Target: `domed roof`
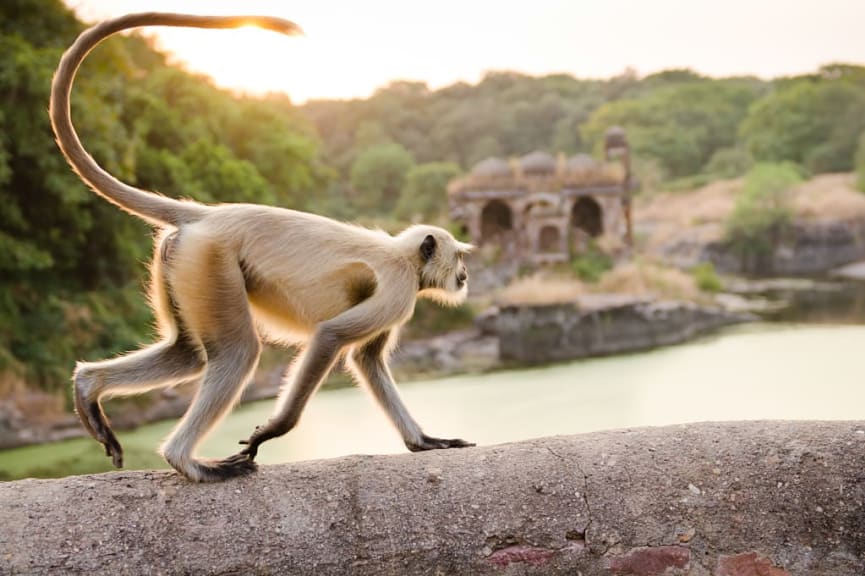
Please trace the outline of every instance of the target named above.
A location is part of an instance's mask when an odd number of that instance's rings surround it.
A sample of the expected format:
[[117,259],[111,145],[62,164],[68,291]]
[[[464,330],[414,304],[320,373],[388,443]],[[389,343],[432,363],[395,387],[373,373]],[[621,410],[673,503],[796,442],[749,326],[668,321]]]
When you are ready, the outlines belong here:
[[471,172],[472,175],[490,177],[511,176],[511,167],[507,161],[496,157],[491,157],[482,161],[475,165]]
[[605,141],[608,146],[616,146],[625,145],[627,141],[626,131],[620,126],[613,126],[608,129],[605,134]]
[[593,170],[598,167],[598,162],[591,156],[587,154],[577,154],[568,160],[567,165],[567,169],[570,171],[580,172]]
[[519,159],[524,173],[529,174],[547,174],[554,173],[556,169],[556,161],[549,153],[542,151],[535,151]]

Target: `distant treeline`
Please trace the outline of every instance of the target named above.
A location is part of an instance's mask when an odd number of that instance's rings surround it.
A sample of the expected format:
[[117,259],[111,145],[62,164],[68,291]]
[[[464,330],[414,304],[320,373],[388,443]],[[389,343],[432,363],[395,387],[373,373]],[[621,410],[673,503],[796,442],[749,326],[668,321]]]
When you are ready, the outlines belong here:
[[810,173],[852,170],[858,143],[865,128],[865,67],[831,63],[812,74],[766,81],[753,77],[709,78],[688,70],[669,70],[641,78],[631,72],[606,80],[582,80],[566,75],[532,77],[510,72],[489,72],[477,86],[460,83],[433,92],[418,82],[394,82],[366,100],[311,102],[302,107],[315,125],[323,143],[323,154],[355,195],[358,191],[354,177],[359,163],[387,148],[393,157],[403,153],[418,163],[451,162],[464,171],[489,156],[518,156],[539,149],[570,154],[580,152],[599,153],[604,132],[613,124],[626,128],[633,150],[638,176],[649,184],[687,185],[707,179],[740,175],[754,162],[794,162]]
[[[316,101],[297,107],[286,96],[240,97],[216,88],[209,79],[173,66],[140,35],[116,37],[95,51],[83,65],[73,95],[73,115],[84,143],[102,165],[122,179],[142,187],[210,202],[263,202],[390,226],[415,218],[442,219],[445,215],[444,188],[449,180],[488,156],[510,157],[539,149],[569,153],[598,151],[604,130],[613,125],[624,126],[632,143],[638,179],[646,186],[687,186],[704,180],[740,175],[756,161],[791,161],[807,172],[853,170],[858,146],[860,163],[865,166],[865,147],[859,145],[865,125],[865,67],[831,64],[810,75],[766,81],[754,78],[710,79],[686,70],[672,70],[641,78],[630,72],[608,80],[580,80],[564,74],[535,78],[507,72],[491,72],[476,86],[461,83],[433,91],[416,82],[394,82],[366,100]],[[65,384],[75,358],[103,358],[148,338],[150,317],[140,292],[151,242],[147,227],[91,194],[69,170],[54,143],[46,114],[51,76],[62,52],[84,27],[59,0],[5,0],[0,7],[0,315],[0,397],[18,380],[50,390]]]

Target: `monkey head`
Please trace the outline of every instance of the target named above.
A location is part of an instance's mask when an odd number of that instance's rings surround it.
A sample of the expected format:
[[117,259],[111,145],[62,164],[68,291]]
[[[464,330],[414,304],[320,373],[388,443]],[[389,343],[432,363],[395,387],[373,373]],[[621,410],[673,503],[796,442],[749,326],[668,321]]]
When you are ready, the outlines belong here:
[[471,244],[464,243],[457,240],[447,231],[439,227],[424,225],[417,225],[409,228],[400,234],[400,239],[415,250],[419,268],[419,296],[434,300],[444,305],[453,306],[461,304],[467,296],[468,272],[463,258],[474,248]]

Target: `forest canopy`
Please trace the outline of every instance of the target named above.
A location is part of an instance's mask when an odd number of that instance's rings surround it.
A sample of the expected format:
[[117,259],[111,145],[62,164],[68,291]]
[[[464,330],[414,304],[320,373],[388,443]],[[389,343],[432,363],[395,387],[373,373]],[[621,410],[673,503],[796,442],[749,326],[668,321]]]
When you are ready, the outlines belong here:
[[[447,182],[485,158],[519,156],[539,149],[567,153],[598,153],[604,131],[614,124],[624,127],[631,141],[638,182],[668,187],[743,174],[756,164],[789,162],[805,173],[865,170],[865,67],[831,63],[808,75],[770,80],[747,77],[714,79],[689,70],[669,70],[643,77],[629,71],[610,79],[580,79],[564,74],[535,77],[504,71],[489,71],[477,85],[459,83],[433,91],[421,82],[395,81],[364,100],[310,102],[298,107],[286,95],[244,96],[217,88],[210,79],[175,66],[141,34],[117,36],[99,47],[83,65],[73,93],[73,115],[84,144],[105,168],[127,182],[167,194],[212,202],[257,202],[311,210],[344,219],[373,221],[389,229],[418,218],[445,220]],[[90,193],[66,165],[53,140],[46,113],[50,80],[62,52],[85,26],[58,0],[10,0],[0,3],[0,333],[0,371],[48,390],[64,387],[75,360],[103,358],[149,339],[151,319],[141,292],[152,238],[148,227]]]

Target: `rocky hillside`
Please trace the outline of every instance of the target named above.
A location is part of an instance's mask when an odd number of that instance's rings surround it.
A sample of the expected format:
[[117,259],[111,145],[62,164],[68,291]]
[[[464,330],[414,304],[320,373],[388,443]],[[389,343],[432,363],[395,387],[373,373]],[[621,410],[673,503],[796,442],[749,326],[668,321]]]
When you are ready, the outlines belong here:
[[[855,189],[855,176],[851,174],[824,174],[807,181],[792,190],[792,223],[770,256],[761,265],[758,273],[780,275],[800,275],[817,274],[865,258],[865,194]],[[724,243],[725,223],[733,212],[737,196],[742,190],[743,180],[735,179],[714,182],[691,192],[668,192],[641,199],[636,203],[634,215],[636,235],[641,248],[653,256],[680,267],[689,268],[702,261],[712,261],[721,272],[744,273],[742,260]]]

